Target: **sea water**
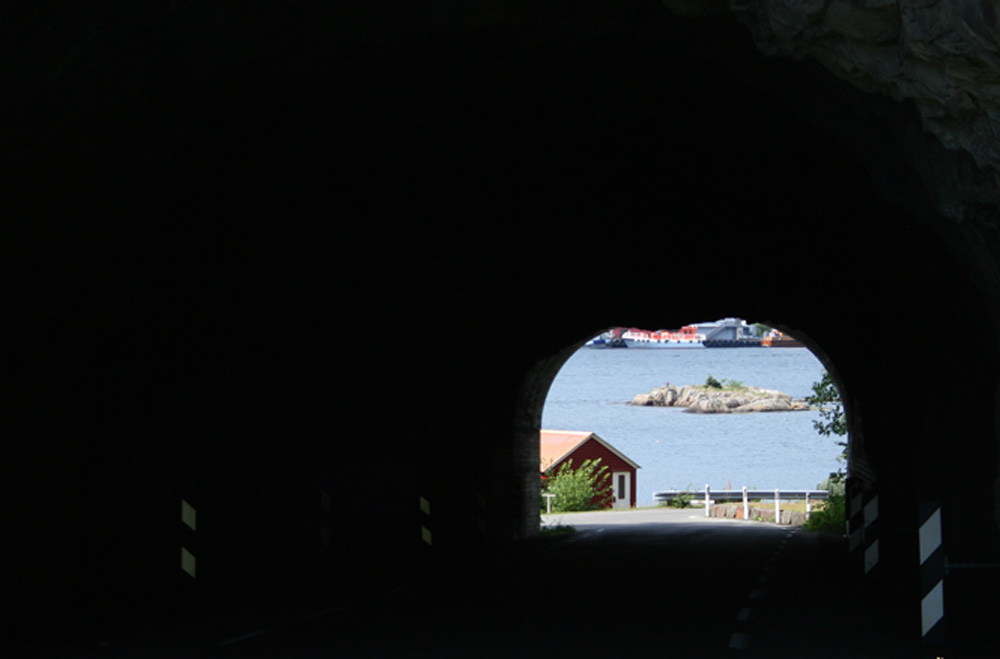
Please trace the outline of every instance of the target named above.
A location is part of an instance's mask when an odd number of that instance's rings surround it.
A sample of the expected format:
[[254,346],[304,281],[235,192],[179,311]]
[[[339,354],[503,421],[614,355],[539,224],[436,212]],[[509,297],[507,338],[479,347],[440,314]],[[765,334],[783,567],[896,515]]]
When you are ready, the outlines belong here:
[[820,436],[812,426],[819,413],[814,411],[737,414],[691,414],[679,408],[641,407],[626,404],[636,395],[663,385],[704,384],[709,375],[719,380],[736,380],[748,385],[779,390],[799,399],[811,395],[811,384],[820,380],[824,369],[820,361],[806,348],[670,348],[580,349],[562,367],[549,390],[543,410],[542,428],[548,429],[593,431],[641,466],[637,473],[637,506],[654,505],[653,491],[670,489],[702,491],[707,484],[716,489],[748,487],[752,489],[811,489],[841,466],[836,459],[842,450],[833,438]]

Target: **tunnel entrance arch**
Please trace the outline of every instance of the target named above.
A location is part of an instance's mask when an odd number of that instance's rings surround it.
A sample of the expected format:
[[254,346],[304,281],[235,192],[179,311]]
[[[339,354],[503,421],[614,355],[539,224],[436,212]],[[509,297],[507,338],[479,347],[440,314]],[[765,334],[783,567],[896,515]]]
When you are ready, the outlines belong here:
[[[781,348],[695,348],[695,352],[688,352],[689,349],[651,348],[634,348],[622,350],[587,348],[586,343],[610,331],[610,327],[574,342],[546,360],[537,364],[525,384],[518,417],[521,424],[517,432],[518,454],[526,458],[524,482],[537,486],[539,431],[544,428],[564,430],[599,431],[593,426],[595,418],[592,412],[572,427],[574,415],[581,409],[579,405],[554,416],[555,423],[547,422],[545,410],[555,383],[567,364],[576,358],[575,365],[582,358],[599,354],[629,354],[637,358],[648,356],[680,358],[684,355],[710,355],[709,366],[702,364],[692,369],[700,373],[704,368],[719,369],[719,363],[728,361],[727,357],[736,357],[749,354],[760,355],[780,355]],[[815,342],[803,332],[778,323],[764,323],[780,331],[785,335],[801,341],[806,348],[794,348],[796,353],[808,354],[810,358],[805,361],[815,363],[815,373],[808,376],[807,388],[820,379],[822,370],[829,372],[841,394],[850,433],[842,440],[848,443],[849,455],[857,460],[845,466],[848,476],[864,476],[871,487],[874,483],[874,470],[868,463],[858,438],[863,437],[863,431],[840,375],[832,361]],[[659,359],[656,365],[638,366],[639,374],[634,370],[625,375],[625,379],[633,379],[637,382],[623,387],[620,382],[613,383],[612,388],[617,387],[614,404],[604,409],[626,410],[633,395],[645,393],[644,385],[638,382],[657,382],[657,365],[665,376],[670,370],[671,361]],[[683,488],[687,485],[698,491],[705,485],[696,477],[689,483],[667,482],[668,476],[655,473],[656,467],[638,476],[648,484],[640,489],[639,506],[652,506],[651,493],[654,489]],[[821,452],[828,448],[833,456],[837,449],[834,438],[823,437],[816,433],[811,424],[814,415],[809,415],[809,424],[804,423],[804,417],[800,417],[795,427],[802,426],[797,434],[805,442],[811,442],[813,450]],[[778,483],[736,482],[724,477],[713,476],[711,486],[719,490],[727,485],[738,488],[743,485],[754,487],[773,487]],[[603,429],[610,428],[611,436],[619,436],[622,431],[616,424],[623,423],[612,418],[601,419],[598,412],[596,423]],[[657,432],[670,433],[670,419],[665,416],[647,417],[647,421],[657,427]],[[814,483],[797,483],[796,488],[813,488],[837,467],[831,457],[830,468],[826,473],[817,473]],[[761,382],[745,381],[717,369],[715,375],[727,380],[753,386]],[[691,438],[681,442],[697,455],[699,439]],[[540,502],[534,498],[525,505],[530,519],[532,510],[539,510]],[[740,367],[739,375],[753,371],[755,359]],[[794,397],[802,397],[812,393],[803,389],[803,383],[799,381]],[[532,518],[523,525],[529,535],[532,528],[537,528],[537,519]],[[760,414],[756,420],[765,425],[768,418],[777,420],[777,416]],[[634,368],[618,360],[618,364],[606,366],[611,369]],[[639,456],[631,456],[642,465],[646,449],[642,448]],[[621,449],[627,454],[632,447],[627,443]],[[633,429],[632,432],[649,433],[649,429]],[[675,382],[677,386],[702,382]],[[697,462],[697,456],[687,459],[685,463]],[[608,373],[594,373],[600,378]],[[660,439],[644,438],[655,443]],[[579,372],[575,374],[579,380],[583,373]],[[673,432],[684,432],[675,427]],[[781,487],[790,488],[790,483]],[[586,368],[595,368],[589,364]],[[596,409],[595,404],[589,409]]]

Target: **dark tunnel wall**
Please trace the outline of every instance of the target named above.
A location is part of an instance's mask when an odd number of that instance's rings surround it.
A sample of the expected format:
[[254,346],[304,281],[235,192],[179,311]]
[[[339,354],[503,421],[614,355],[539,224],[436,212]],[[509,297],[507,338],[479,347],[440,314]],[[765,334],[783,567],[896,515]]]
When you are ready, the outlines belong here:
[[[537,425],[544,394],[569,347],[612,325],[667,327],[728,314],[782,325],[809,338],[835,367],[861,420],[858,474],[882,493],[889,555],[905,556],[917,497],[943,498],[952,557],[981,557],[997,548],[996,343],[984,288],[969,264],[958,261],[936,229],[879,200],[853,150],[790,111],[789,97],[755,89],[683,43],[705,35],[674,18],[669,39],[625,31],[577,42],[487,31],[389,45],[301,44],[276,28],[289,50],[232,45],[231,58],[201,55],[214,66],[165,55],[146,78],[87,68],[21,84],[20,131],[4,135],[12,177],[10,257],[5,268],[10,333],[4,481],[6,616],[16,640],[53,615],[90,626],[247,598],[343,587],[378,572],[501,549],[536,528]],[[864,134],[890,135],[890,120],[878,114],[852,117]],[[775,64],[791,82],[822,73],[808,65]],[[181,545],[197,556],[196,580],[179,570]],[[181,500],[197,508],[197,531],[181,527]],[[846,88],[825,77],[831,105]],[[917,121],[911,109],[899,105],[896,117]]]

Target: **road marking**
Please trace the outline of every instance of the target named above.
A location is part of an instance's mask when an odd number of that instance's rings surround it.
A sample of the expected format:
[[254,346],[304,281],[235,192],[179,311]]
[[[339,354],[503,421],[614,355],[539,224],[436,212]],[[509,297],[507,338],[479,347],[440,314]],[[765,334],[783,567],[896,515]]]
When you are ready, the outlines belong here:
[[749,635],[740,633],[734,633],[731,637],[729,648],[732,649],[745,650],[749,645]]
[[757,588],[759,589],[754,589],[750,592],[749,599],[758,599],[762,597],[764,590]]
[[759,584],[763,584],[767,582],[769,580],[769,576],[767,574],[763,574],[758,578],[758,582]]
[[223,641],[216,644],[217,647],[224,646],[236,643],[270,632],[272,629],[263,629]]
[[750,617],[751,611],[749,607],[745,607],[740,610],[738,615],[737,620],[741,622],[747,621]]

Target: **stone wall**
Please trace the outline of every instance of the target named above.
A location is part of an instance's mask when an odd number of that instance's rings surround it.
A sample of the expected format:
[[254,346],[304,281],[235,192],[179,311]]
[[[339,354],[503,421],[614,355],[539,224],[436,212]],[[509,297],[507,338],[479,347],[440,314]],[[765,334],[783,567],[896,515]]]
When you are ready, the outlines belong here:
[[[712,506],[709,513],[711,517],[730,519],[744,519],[742,504],[722,504]],[[749,508],[749,520],[773,523],[775,519],[774,505],[764,506],[753,504]],[[807,520],[804,512],[781,510],[781,517],[780,524],[785,525],[801,525]]]

